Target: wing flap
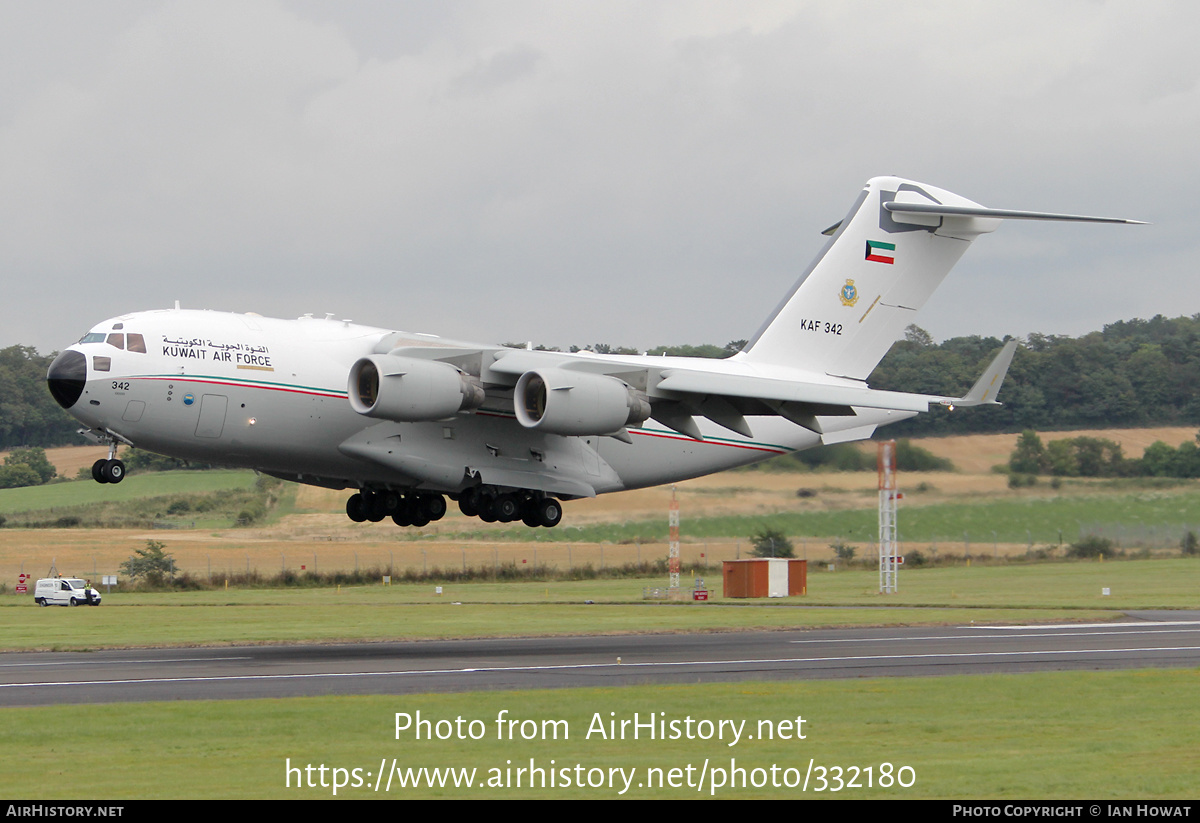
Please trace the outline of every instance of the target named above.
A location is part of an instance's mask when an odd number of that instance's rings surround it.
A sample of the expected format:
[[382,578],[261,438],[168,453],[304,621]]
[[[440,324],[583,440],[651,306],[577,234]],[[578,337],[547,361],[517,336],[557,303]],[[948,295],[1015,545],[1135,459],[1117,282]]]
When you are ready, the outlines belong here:
[[927,412],[930,403],[941,399],[922,395],[874,390],[864,387],[798,382],[752,376],[672,369],[665,372],[650,396],[662,393],[672,393],[745,397],[769,401],[797,403],[842,409],[856,406],[861,407],[917,412]]

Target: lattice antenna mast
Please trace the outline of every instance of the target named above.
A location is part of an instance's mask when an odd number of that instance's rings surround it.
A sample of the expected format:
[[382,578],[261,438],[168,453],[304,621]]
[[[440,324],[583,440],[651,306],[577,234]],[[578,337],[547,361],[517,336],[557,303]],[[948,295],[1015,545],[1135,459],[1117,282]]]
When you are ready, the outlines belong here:
[[899,550],[896,519],[898,498],[895,453],[895,440],[878,443],[879,513],[879,580],[881,593],[896,593],[898,589],[898,580]]

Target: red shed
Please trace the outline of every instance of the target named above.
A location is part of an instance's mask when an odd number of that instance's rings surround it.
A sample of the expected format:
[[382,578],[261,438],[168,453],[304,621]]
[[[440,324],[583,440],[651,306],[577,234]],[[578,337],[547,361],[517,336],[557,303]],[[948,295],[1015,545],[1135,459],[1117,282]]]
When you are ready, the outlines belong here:
[[807,561],[801,559],[758,558],[743,560],[723,561],[724,597],[774,597],[806,595],[807,577]]

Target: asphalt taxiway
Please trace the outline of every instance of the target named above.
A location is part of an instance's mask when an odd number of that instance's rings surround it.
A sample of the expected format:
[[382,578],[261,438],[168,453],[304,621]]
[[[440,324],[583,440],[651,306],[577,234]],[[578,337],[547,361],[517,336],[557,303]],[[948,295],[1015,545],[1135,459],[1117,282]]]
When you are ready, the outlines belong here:
[[984,673],[1200,666],[1200,612],[1183,612],[1133,612],[1117,623],[1022,626],[970,626],[492,639],[339,645],[310,645],[24,653],[0,654],[0,706],[357,694],[389,694],[764,680],[789,680]]

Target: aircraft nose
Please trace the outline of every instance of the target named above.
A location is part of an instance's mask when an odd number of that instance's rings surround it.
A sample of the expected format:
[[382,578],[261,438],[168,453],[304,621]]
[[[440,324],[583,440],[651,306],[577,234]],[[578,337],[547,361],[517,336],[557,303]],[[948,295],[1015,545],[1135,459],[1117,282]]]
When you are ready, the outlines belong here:
[[84,389],[87,375],[86,357],[78,351],[67,350],[60,353],[52,363],[47,374],[47,383],[50,392],[58,404],[65,409],[70,409],[79,399]]

